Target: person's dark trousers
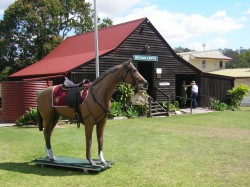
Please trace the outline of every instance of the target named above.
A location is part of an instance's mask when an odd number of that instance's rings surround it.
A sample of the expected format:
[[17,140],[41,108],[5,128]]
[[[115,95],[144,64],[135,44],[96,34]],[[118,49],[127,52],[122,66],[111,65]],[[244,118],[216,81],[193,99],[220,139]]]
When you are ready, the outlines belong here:
[[198,93],[193,92],[192,95],[192,106],[194,109],[198,107],[197,101]]

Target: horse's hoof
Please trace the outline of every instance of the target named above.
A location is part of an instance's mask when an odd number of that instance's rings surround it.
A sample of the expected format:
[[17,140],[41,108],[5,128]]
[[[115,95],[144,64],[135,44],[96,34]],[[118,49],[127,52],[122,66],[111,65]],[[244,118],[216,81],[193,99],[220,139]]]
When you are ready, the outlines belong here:
[[54,158],[50,158],[50,161],[53,162],[56,160],[55,157]]
[[105,161],[100,163],[103,165],[106,166],[110,165]]
[[47,158],[52,162],[56,161],[55,160],[55,157],[51,158],[49,156],[45,157]]
[[89,160],[89,164],[92,166],[97,166],[96,162],[92,161],[94,160]]

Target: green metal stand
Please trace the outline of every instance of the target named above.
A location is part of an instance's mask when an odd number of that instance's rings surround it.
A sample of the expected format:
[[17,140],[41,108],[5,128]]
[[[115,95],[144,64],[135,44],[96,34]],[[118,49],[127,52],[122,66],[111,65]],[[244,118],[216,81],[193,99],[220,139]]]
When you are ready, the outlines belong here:
[[95,159],[92,160],[95,161],[97,165],[95,166],[90,165],[87,159],[74,158],[59,156],[53,161],[52,161],[47,157],[36,159],[31,162],[38,164],[42,166],[42,168],[47,165],[50,166],[62,167],[67,168],[79,169],[83,170],[86,175],[87,173],[88,175],[89,171],[100,172],[105,170],[111,167],[111,165],[115,165],[113,161],[107,161],[108,165],[102,165],[99,160]]

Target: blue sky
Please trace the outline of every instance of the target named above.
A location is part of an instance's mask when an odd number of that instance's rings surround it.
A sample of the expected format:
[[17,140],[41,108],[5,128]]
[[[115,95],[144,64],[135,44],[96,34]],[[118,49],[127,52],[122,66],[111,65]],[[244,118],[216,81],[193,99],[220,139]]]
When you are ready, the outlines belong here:
[[[97,0],[97,6],[98,16],[102,18],[109,17],[113,20],[114,24],[120,23],[144,17],[148,18],[165,39],[173,48],[179,46],[186,47],[197,50],[203,50],[202,43],[206,43],[206,50],[224,48],[238,49],[242,47],[246,49],[250,48],[250,0],[213,0],[207,1],[187,0]],[[4,11],[15,0],[1,0],[0,9],[0,19]],[[94,0],[85,0],[93,4]]]

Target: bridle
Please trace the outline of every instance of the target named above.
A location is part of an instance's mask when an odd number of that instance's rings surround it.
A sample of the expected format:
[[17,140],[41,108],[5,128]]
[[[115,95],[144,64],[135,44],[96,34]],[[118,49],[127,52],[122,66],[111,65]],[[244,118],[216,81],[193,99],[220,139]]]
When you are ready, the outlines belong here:
[[[131,75],[133,82],[132,86],[139,85],[139,82],[134,73],[138,71],[134,68],[132,68],[131,69],[130,64],[126,63],[123,67],[125,69],[126,73],[123,79],[123,81],[124,83],[129,73]],[[106,117],[107,117],[110,111],[100,103],[93,92],[93,90],[91,86],[90,85],[90,89],[89,89],[94,101],[95,101],[103,111],[104,112],[97,117],[97,118],[101,117],[103,114],[103,117],[99,120],[95,122],[101,121]]]
[[124,83],[129,73],[131,75],[133,82],[132,86],[139,85],[139,83],[135,76],[135,74],[134,74],[137,70],[134,68],[132,68],[129,66],[130,64],[131,63],[127,64],[127,63],[122,67],[125,69],[126,73],[125,78],[124,76],[123,81]]

